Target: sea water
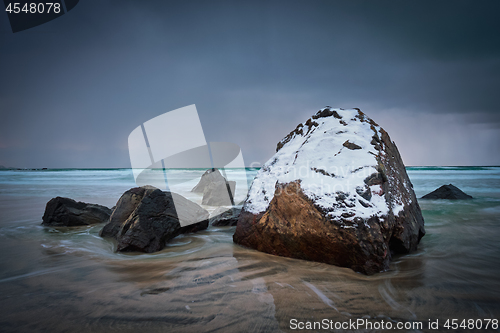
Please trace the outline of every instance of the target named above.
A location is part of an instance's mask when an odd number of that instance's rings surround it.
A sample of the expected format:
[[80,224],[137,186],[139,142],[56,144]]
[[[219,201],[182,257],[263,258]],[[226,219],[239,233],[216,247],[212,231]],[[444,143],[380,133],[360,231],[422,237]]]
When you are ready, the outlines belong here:
[[[88,332],[242,332],[296,331],[294,323],[320,322],[339,323],[360,320],[391,323],[422,323],[422,328],[416,326],[403,331],[432,331],[428,325],[437,321],[439,330],[446,330],[446,320],[500,319],[500,167],[412,167],[407,170],[418,198],[442,185],[451,183],[475,198],[467,201],[419,200],[425,221],[426,234],[414,254],[394,257],[389,271],[366,277],[346,268],[274,256],[241,247],[232,243],[233,227],[210,227],[207,231],[177,237],[163,250],[155,254],[115,253],[115,244],[97,235],[103,225],[68,228],[42,227],[41,220],[46,202],[53,197],[62,196],[113,207],[123,192],[135,186],[132,171],[128,169],[78,170],[0,170],[0,331],[23,332]],[[188,170],[173,170],[171,174],[184,181],[178,192],[194,201],[200,201],[202,197],[189,191],[197,183]],[[250,184],[257,170],[228,170],[232,177],[245,177]],[[376,330],[358,326],[357,331]]]

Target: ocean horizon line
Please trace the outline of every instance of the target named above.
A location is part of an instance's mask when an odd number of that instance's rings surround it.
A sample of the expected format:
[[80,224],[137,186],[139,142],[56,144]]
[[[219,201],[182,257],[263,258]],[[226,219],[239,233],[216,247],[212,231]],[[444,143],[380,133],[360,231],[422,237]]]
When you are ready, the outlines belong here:
[[[7,167],[2,167],[0,171],[67,171],[74,170],[91,171],[120,170],[133,170],[133,168],[127,167],[117,167],[113,168],[103,167],[85,167],[81,168],[77,167],[67,168],[29,168]],[[458,168],[465,169],[496,168],[500,168],[500,165],[414,165],[410,166],[405,166],[406,169],[411,169],[420,168],[418,169],[427,168],[431,169],[434,168]],[[168,170],[206,170],[211,168],[165,168]],[[255,167],[245,166],[244,168],[240,167],[236,168],[224,168],[227,169],[245,169],[258,170],[262,167]],[[153,168],[150,170],[164,170],[161,168]]]

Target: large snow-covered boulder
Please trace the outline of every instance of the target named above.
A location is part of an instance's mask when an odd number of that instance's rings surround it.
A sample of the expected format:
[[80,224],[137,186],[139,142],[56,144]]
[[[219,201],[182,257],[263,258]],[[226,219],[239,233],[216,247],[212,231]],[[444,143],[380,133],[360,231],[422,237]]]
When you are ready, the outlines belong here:
[[408,253],[416,249],[421,237],[425,234],[422,214],[399,152],[386,131],[358,109],[344,110],[327,107],[319,111],[278,143],[276,154],[260,169],[253,182],[239,218],[233,240],[238,244],[272,254],[327,263],[349,268],[370,275],[388,269],[392,253]]

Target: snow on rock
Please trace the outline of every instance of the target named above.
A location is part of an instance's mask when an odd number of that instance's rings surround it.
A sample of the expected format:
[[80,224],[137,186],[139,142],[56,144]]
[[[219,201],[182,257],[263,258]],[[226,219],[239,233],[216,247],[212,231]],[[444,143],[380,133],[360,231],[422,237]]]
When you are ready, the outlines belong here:
[[[234,238],[235,242],[270,253],[336,264],[351,267],[366,274],[387,269],[391,250],[395,252],[408,252],[415,249],[424,232],[423,220],[413,189],[396,146],[382,128],[358,109],[343,110],[325,107],[305,122],[300,124],[277,145],[277,152],[260,170],[254,179],[242,212]],[[371,229],[376,223],[381,245],[384,249],[378,261],[365,265],[358,260],[354,264],[347,261],[311,255],[309,259],[307,254],[277,249],[273,245],[263,246],[261,232],[276,233],[276,228],[262,226],[254,227],[261,222],[291,224],[274,215],[273,202],[287,205],[287,200],[281,191],[293,188],[299,191],[288,198],[296,204],[307,205],[303,199],[311,203],[309,210],[318,210],[327,227],[324,231],[328,236],[337,230],[358,229]],[[291,236],[295,242],[302,242],[304,235]],[[365,235],[358,230],[358,237],[363,244]],[[276,236],[283,238],[283,234]]]
[[[279,143],[277,153],[263,166],[253,182],[245,208],[250,212],[256,214],[266,210],[273,197],[276,182],[283,183],[300,180],[304,193],[318,205],[327,210],[332,217],[355,211],[359,217],[367,217],[374,215],[387,214],[389,208],[384,199],[378,199],[380,195],[372,196],[373,200],[368,205],[366,199],[361,196],[358,189],[367,190],[367,185],[363,182],[366,177],[377,172],[377,151],[371,143],[374,132],[370,127],[374,126],[376,132],[380,135],[380,127],[366,122],[360,122],[357,110],[333,110],[338,117],[331,117],[313,118],[302,124]],[[353,150],[346,147],[346,142],[357,145],[362,151]],[[351,201],[353,205],[345,205],[344,196]],[[380,190],[375,186],[372,191],[376,192]],[[338,202],[340,196],[343,203]],[[320,112],[327,110],[323,108]]]

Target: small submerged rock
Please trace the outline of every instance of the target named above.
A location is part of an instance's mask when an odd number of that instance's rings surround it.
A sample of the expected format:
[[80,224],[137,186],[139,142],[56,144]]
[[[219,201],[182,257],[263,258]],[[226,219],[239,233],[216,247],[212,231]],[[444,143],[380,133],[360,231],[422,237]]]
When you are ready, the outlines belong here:
[[460,200],[473,199],[473,197],[465,193],[455,186],[451,184],[447,185],[444,185],[433,191],[423,196],[422,199],[441,199]]
[[[180,234],[194,232],[207,229],[209,213],[198,205],[175,193],[162,191],[152,186],[143,186],[130,189],[124,193],[118,201],[109,222],[100,232],[100,236],[114,238],[118,241],[117,251],[136,251],[149,253],[159,251],[164,248],[168,241]],[[178,214],[182,214],[182,220],[189,222],[183,228],[180,223]]]
[[236,207],[229,208],[223,207],[218,207],[212,214],[209,220],[210,221],[210,225],[215,226],[236,226],[239,216],[241,212],[242,208]]
[[46,208],[42,220],[43,220],[42,225],[58,227],[63,227],[82,226],[107,222],[109,220],[112,210],[102,205],[78,202],[70,198],[62,197],[57,197],[52,199],[46,204]]

